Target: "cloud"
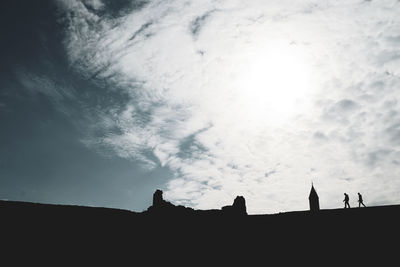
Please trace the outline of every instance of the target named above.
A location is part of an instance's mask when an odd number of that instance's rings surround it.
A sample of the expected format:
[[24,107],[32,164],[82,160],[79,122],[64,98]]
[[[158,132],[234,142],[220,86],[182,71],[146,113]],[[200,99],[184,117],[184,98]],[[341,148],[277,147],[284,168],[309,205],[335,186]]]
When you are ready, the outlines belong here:
[[[175,174],[175,178],[168,182],[165,195],[172,201],[198,208],[216,208],[231,202],[235,195],[245,195],[249,213],[274,212],[288,210],[307,209],[307,197],[312,179],[319,193],[323,209],[337,207],[343,192],[363,191],[370,202],[391,203],[400,201],[396,192],[400,187],[396,177],[399,173],[395,157],[399,152],[397,114],[398,110],[399,67],[398,33],[400,4],[396,1],[327,1],[323,3],[311,0],[293,3],[288,1],[213,1],[189,2],[177,1],[151,1],[120,15],[108,16],[92,10],[78,1],[63,1],[63,21],[67,24],[65,46],[71,66],[79,74],[95,83],[105,79],[116,86],[108,89],[125,92],[127,100],[119,111],[111,112],[112,125],[118,129],[109,134],[88,137],[87,142],[107,147],[121,157],[140,159],[150,166],[159,165],[169,167]],[[383,199],[381,192],[387,193]]]
[[381,161],[385,160],[387,157],[392,151],[390,150],[385,149],[381,149],[379,150],[373,151],[367,154],[367,164],[371,166],[375,166]]
[[140,26],[140,28],[136,31],[135,32],[132,36],[132,37],[129,38],[129,41],[132,41],[133,40],[141,34],[145,32],[153,23],[152,22],[148,22]]
[[95,10],[98,10],[104,8],[104,2],[103,4],[102,0],[84,0],[83,3],[87,6]]
[[322,132],[318,131],[314,133],[313,137],[318,140],[324,140],[324,141],[328,139],[328,137]]
[[68,101],[72,101],[76,100],[76,95],[74,89],[69,85],[60,81],[48,73],[46,75],[39,73],[35,73],[22,68],[15,69],[15,75],[17,79],[22,85],[24,89],[28,91],[32,95],[41,94],[47,96],[48,98],[53,104],[57,109],[65,114],[70,114],[69,109],[66,103]]
[[210,10],[212,11],[208,11],[204,14],[200,16],[198,16],[191,22],[190,27],[191,32],[194,37],[195,37],[199,34],[201,29],[204,25],[206,21],[212,14],[216,10]]

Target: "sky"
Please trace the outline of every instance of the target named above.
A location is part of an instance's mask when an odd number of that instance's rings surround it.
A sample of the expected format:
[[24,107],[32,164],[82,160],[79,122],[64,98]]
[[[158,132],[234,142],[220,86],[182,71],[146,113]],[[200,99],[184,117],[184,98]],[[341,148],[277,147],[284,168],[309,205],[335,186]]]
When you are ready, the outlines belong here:
[[313,182],[323,209],[343,207],[343,193],[348,192],[351,206],[357,206],[357,192],[361,193],[367,206],[399,204],[400,200],[400,12],[400,1],[320,0],[205,0],[195,1],[173,0],[43,0],[39,1],[5,0],[0,10],[0,26],[2,37],[0,45],[0,199],[119,208],[141,212],[151,205],[153,191],[163,189],[165,199],[175,204],[200,209],[213,209],[232,204],[237,195],[245,196],[248,214],[264,214],[308,209],[308,195]]

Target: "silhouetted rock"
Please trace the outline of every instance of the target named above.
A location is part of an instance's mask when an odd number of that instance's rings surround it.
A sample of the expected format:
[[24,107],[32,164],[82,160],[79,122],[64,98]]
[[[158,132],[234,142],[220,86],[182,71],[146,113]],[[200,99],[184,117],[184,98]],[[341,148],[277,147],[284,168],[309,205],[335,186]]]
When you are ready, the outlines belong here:
[[245,198],[242,196],[237,196],[234,201],[233,205],[231,206],[226,206],[222,207],[222,210],[224,214],[235,215],[247,215],[246,207],[245,202]]

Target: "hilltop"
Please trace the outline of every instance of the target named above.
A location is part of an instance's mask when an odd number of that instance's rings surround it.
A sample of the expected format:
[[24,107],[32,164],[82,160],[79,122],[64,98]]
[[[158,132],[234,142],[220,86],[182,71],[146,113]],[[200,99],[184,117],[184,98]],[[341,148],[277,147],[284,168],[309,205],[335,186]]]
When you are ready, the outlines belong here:
[[[63,205],[57,205],[10,201],[0,201],[0,211],[3,231],[2,240],[12,252],[31,253],[37,256],[41,252],[63,258],[73,259],[79,255],[97,261],[106,256],[116,260],[128,258],[135,259],[143,258],[153,263],[185,261],[201,262],[216,259],[219,263],[232,264],[267,258],[271,260],[290,261],[296,257],[296,261],[306,261],[308,257],[323,256],[329,261],[341,260],[364,261],[368,259],[385,260],[396,247],[400,236],[400,205],[345,209],[320,210],[319,212],[301,211],[274,214],[256,215],[246,215],[240,200],[234,201],[234,205],[214,210],[195,210],[181,206],[176,206],[164,200],[157,203],[156,199],[149,209],[141,213],[118,209]],[[237,208],[242,207],[241,212],[231,212]]]

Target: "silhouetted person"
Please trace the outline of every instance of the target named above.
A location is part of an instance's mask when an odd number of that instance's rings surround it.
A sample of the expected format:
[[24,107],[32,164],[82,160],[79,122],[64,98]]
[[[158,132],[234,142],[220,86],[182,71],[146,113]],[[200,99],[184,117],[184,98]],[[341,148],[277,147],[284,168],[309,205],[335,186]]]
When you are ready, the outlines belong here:
[[343,201],[344,203],[345,201],[345,207],[343,208],[348,208],[346,207],[350,208],[349,202],[349,198],[348,194],[344,193],[345,197]]
[[358,198],[359,206],[360,208],[362,204],[364,207],[366,207],[363,202],[363,199],[361,194],[359,192],[358,194]]

